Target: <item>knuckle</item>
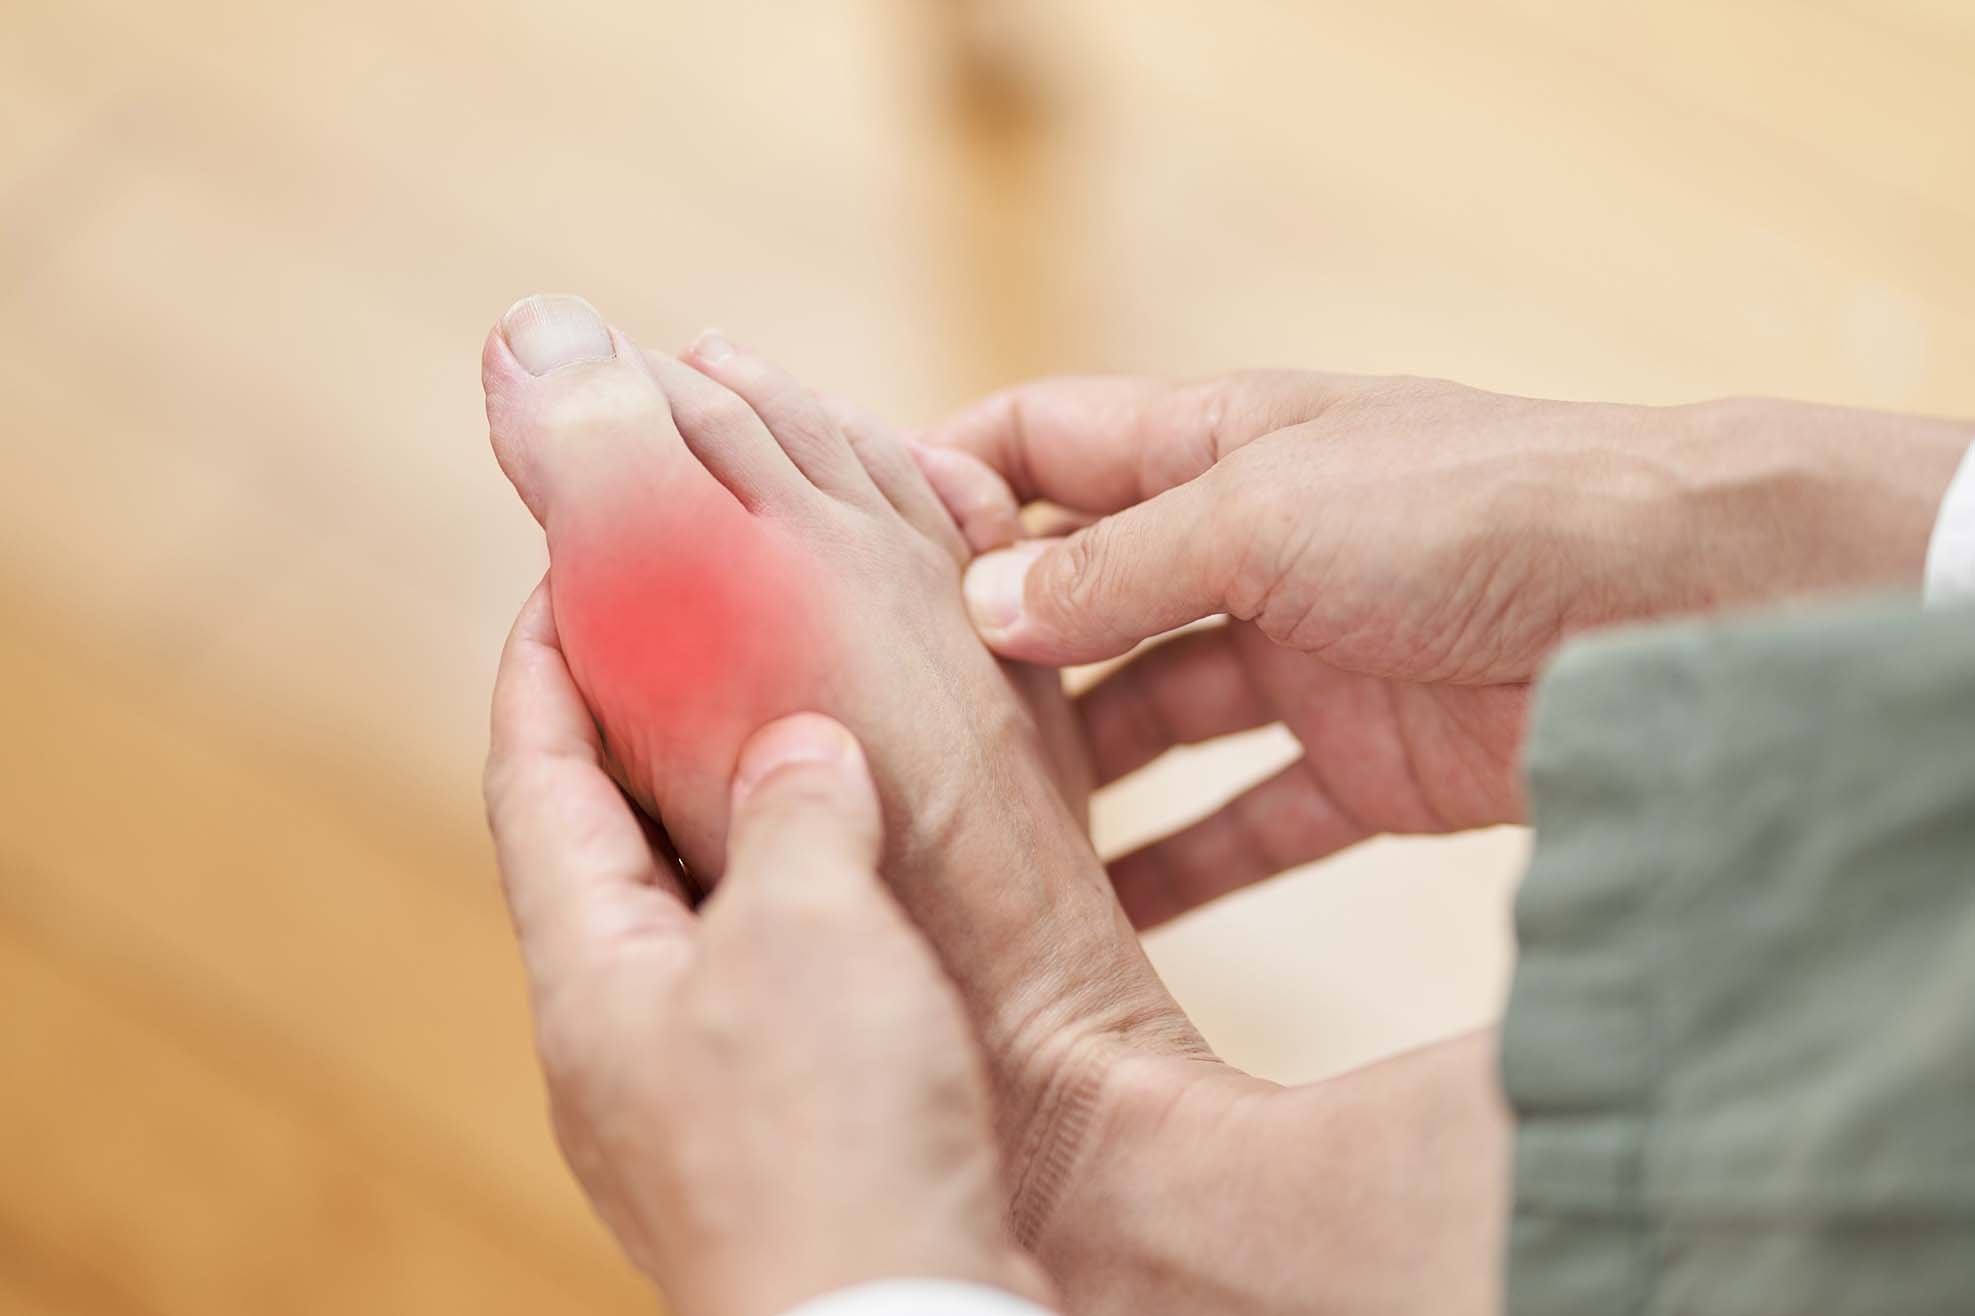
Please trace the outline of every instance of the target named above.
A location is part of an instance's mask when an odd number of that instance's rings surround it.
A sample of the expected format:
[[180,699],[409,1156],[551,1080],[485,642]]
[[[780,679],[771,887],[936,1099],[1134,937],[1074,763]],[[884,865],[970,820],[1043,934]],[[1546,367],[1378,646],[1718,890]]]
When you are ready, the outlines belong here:
[[757,786],[746,810],[769,830],[813,816],[836,814],[855,797],[844,771],[833,765],[817,763],[796,763],[779,768]]
[[1116,581],[1113,522],[1101,521],[1073,532],[1052,556],[1051,568],[1042,574],[1040,603],[1048,614],[1063,620],[1081,618],[1103,624],[1110,609],[1110,597]]
[[782,441],[813,448],[837,445],[841,434],[820,410],[812,406],[799,405],[786,408],[776,418],[772,429]]
[[850,448],[865,468],[882,485],[901,486],[919,477],[917,468],[900,443],[888,436],[846,427],[840,429]]
[[521,756],[496,756],[489,759],[482,776],[482,792],[489,823],[497,832],[523,802],[547,790],[552,774],[540,758]]
[[516,800],[522,797],[526,789],[527,769],[511,758],[491,756],[486,763],[482,776],[482,799],[488,826],[498,844]]
[[546,1082],[552,1090],[567,1091],[580,1089],[587,1080],[594,1048],[588,1035],[589,1025],[583,1018],[572,1017],[573,1010],[552,1002],[538,1002],[536,1008],[535,1051]]
[[512,770],[507,761],[491,755],[483,767],[481,778],[481,794],[483,806],[490,826],[495,825],[504,808],[506,800],[510,797]]
[[1436,377],[1401,373],[1364,377],[1357,400],[1374,404],[1382,404],[1420,399],[1461,388],[1451,381]]
[[1265,447],[1251,446],[1241,449],[1216,466],[1206,479],[1212,520],[1217,528],[1222,530],[1242,524],[1244,518],[1270,511],[1279,498],[1285,475]]
[[707,391],[704,397],[696,399],[690,411],[690,420],[681,422],[699,430],[725,434],[737,433],[760,423],[757,412],[739,395],[724,387]]
[[1263,605],[1278,576],[1285,501],[1285,478],[1272,461],[1261,459],[1260,450],[1251,448],[1238,453],[1213,471],[1207,494],[1209,529],[1204,547],[1208,569],[1232,616],[1251,619]]

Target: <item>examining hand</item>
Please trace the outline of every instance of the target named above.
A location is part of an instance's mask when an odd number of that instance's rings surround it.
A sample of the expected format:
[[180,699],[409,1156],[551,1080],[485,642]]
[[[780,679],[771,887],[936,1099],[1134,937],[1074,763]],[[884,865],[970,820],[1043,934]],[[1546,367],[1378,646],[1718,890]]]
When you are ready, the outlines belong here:
[[1490,394],[1439,381],[1268,372],[1181,386],[1124,378],[1044,380],[996,395],[930,431],[928,441],[983,458],[1022,495],[1100,518],[1061,541],[1038,541],[977,559],[966,582],[978,629],[1002,655],[1063,664],[1107,658],[1183,623],[1226,612],[1230,625],[1181,636],[1135,659],[1081,698],[1080,713],[1099,780],[1117,778],[1169,748],[1281,720],[1302,740],[1305,758],[1204,821],[1113,864],[1118,894],[1140,927],[1373,834],[1445,831],[1523,819],[1518,763],[1530,679],[1567,634],[1620,621],[1775,599],[1809,591],[1917,582],[1938,501],[1967,442],[1965,426],[1764,400],[1659,408],[1541,401]]
[[1041,1272],[1008,1241],[985,1075],[953,987],[875,874],[881,831],[878,800],[858,745],[839,724],[802,713],[760,730],[743,749],[735,776],[726,878],[697,915],[686,905],[671,858],[659,851],[607,773],[594,724],[565,668],[544,591],[538,590],[514,627],[497,681],[486,795],[505,886],[526,963],[558,1140],[585,1190],[628,1254],[683,1316],[769,1316],[815,1295],[866,1280],[912,1275],[969,1280],[1039,1297]]
[[[1016,501],[991,469],[943,453],[917,473],[877,436],[843,435],[800,388],[748,352],[692,353],[692,365],[640,353],[574,299],[534,299],[508,315],[484,354],[495,443],[529,505],[549,524],[553,580],[607,679],[585,708],[542,591],[523,614],[502,669],[488,777],[489,809],[532,982],[559,1133],[572,1164],[630,1253],[687,1314],[767,1311],[828,1288],[888,1274],[948,1275],[1034,1292],[1036,1271],[1004,1234],[1003,1218],[1079,1312],[1376,1310],[1448,1313],[1484,1309],[1500,1213],[1500,1122],[1485,1037],[1466,1039],[1306,1089],[1282,1090],[1215,1063],[1148,967],[1080,826],[1086,740],[1047,672],[1007,672],[982,653],[959,596],[965,555],[1007,542]],[[770,634],[676,585],[730,561],[681,528],[676,496],[654,544],[646,500],[683,489],[722,515],[725,536],[827,568],[800,597],[826,600],[829,625],[755,658],[802,652],[802,689],[765,686],[772,662],[726,693],[780,699],[696,748],[682,720],[757,705],[707,688],[737,671],[716,642]],[[829,776],[832,809],[814,809],[821,768],[785,769],[748,792],[766,753],[747,732],[818,701],[860,729],[890,814],[884,877],[958,984],[965,1008],[872,878],[878,852],[870,779]],[[720,855],[723,881],[698,919],[686,909],[671,865],[607,771],[601,725],[631,788]],[[811,785],[764,828],[764,800],[791,772]],[[713,469],[774,506],[736,501]],[[970,1028],[994,1081],[991,1117]]]
[[[892,1275],[966,1279],[1046,1301],[1046,1281],[1003,1232],[1008,1196],[990,1134],[986,1081],[952,985],[875,877],[879,808],[858,749],[837,724],[807,713],[770,725],[744,747],[737,772],[726,878],[698,915],[687,908],[673,865],[602,767],[602,745],[562,658],[544,590],[523,609],[501,661],[485,790],[503,876],[527,968],[558,1141],[585,1190],[630,1257],[683,1316],[769,1316],[814,1295]],[[1494,1091],[1492,1038],[1476,1034],[1303,1089],[1281,1089],[1214,1062],[1139,1050],[1109,1071],[1074,1159],[1055,1167],[1067,1196],[1040,1244],[1072,1310],[1094,1312],[1380,1310],[1448,1315],[1489,1310],[1502,1215],[1503,1117]]]

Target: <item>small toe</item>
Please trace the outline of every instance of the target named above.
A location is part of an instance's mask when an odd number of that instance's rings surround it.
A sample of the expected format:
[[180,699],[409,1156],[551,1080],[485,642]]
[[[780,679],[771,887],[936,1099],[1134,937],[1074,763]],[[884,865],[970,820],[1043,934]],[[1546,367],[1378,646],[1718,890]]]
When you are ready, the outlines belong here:
[[808,480],[749,403],[716,380],[671,356],[647,351],[642,358],[669,405],[671,417],[686,445],[705,469],[751,511],[766,511],[816,495]]
[[923,535],[937,543],[963,564],[971,554],[958,526],[893,428],[876,414],[843,401],[826,397],[822,401],[872,480],[899,515]]
[[1020,506],[1009,484],[990,465],[960,450],[911,442],[905,447],[958,528],[969,549],[977,555],[1015,542],[1022,534]]
[[873,505],[881,495],[828,413],[809,391],[774,363],[737,347],[716,333],[708,332],[693,344],[684,357],[688,365],[746,401],[789,458],[817,488],[840,497]]

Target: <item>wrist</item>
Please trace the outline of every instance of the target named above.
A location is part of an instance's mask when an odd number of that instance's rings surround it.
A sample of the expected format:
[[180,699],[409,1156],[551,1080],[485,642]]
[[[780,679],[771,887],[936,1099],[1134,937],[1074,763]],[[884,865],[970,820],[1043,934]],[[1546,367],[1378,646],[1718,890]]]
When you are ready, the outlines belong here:
[[1072,1310],[1203,1311],[1260,1316],[1292,1312],[1476,1313],[1495,1310],[1508,1195],[1509,1122],[1498,1092],[1495,1032],[1483,1029],[1312,1084],[1285,1089],[1218,1063],[1132,1056],[1112,1068],[1093,1141],[1092,1166],[1060,1207],[1061,1224],[1044,1232],[1034,1248]]
[[1284,1090],[1215,1061],[1128,1054],[1107,1068],[1087,1132],[1086,1170],[1068,1187],[1052,1219],[1030,1243],[1071,1309],[1261,1312],[1302,1307],[1258,1301],[1256,1289],[1276,1289],[1300,1268],[1253,1254],[1277,1236],[1304,1237],[1308,1223],[1299,1206],[1280,1199],[1272,1173],[1310,1182],[1316,1161],[1271,1139],[1265,1126],[1270,1105]]
[[[1082,826],[1045,774],[1009,773],[995,795],[935,802],[918,810],[900,830],[893,885],[959,985],[993,1082],[996,1127],[1009,1193],[1009,1222],[1019,1244],[1041,1230],[1068,1182],[1084,1163],[1083,1150],[1119,1059],[1133,1055],[1206,1056],[1207,1048],[1155,973]],[[975,727],[987,756],[1017,761],[1036,758],[1033,726],[1013,718]]]
[[1225,1071],[1146,965],[1147,990],[1135,990],[1130,979],[1115,973],[1062,984],[1062,998],[1036,1010],[1026,1026],[1013,1028],[999,1054],[990,1053],[996,1093],[997,1140],[1003,1148],[1009,1233],[1021,1248],[1032,1250],[1044,1239],[1064,1234],[1095,1238],[1088,1210],[1065,1204],[1087,1198],[1090,1186],[1116,1168],[1113,1158],[1122,1147],[1145,1149],[1148,1144],[1135,1135],[1167,1090],[1161,1083],[1175,1073],[1203,1069]]
[[1671,424],[1661,454],[1674,471],[1675,514],[1663,519],[1662,548],[1687,569],[1678,574],[1689,582],[1681,611],[1781,601],[1794,597],[1851,590],[1917,587],[1922,579],[1929,537],[1948,483],[1971,437],[1971,426],[1943,420],[1765,399],[1736,398],[1667,410]]

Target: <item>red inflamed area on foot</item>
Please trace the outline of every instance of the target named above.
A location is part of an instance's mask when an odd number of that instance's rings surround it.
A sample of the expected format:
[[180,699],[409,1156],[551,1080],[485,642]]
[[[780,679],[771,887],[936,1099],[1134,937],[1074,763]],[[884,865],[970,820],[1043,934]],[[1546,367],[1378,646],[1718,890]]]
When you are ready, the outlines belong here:
[[817,607],[817,563],[802,559],[769,527],[728,499],[712,499],[682,511],[676,505],[660,516],[615,517],[554,536],[552,583],[558,632],[585,693],[607,723],[655,728],[675,749],[733,747],[752,731],[758,719],[803,706],[802,693],[817,683],[803,642]]

